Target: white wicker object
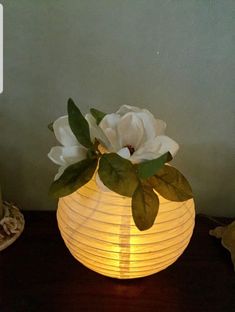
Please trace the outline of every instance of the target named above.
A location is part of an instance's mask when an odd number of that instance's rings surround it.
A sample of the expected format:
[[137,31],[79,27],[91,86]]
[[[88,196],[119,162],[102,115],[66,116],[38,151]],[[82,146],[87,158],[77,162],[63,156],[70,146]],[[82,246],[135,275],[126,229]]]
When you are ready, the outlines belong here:
[[101,274],[111,277],[123,279],[137,278],[153,274],[164,269],[170,265],[181,255],[188,244],[193,231],[195,216],[194,203],[193,199],[183,202],[172,202],[165,199],[159,195],[160,201],[160,206],[158,215],[153,226],[148,231],[139,231],[136,227],[132,218],[131,205],[131,198],[124,197],[112,192],[102,192],[97,186],[94,180],[91,181],[74,193],[59,200],[57,214],[58,225],[62,236],[67,247],[75,258],[87,267]]

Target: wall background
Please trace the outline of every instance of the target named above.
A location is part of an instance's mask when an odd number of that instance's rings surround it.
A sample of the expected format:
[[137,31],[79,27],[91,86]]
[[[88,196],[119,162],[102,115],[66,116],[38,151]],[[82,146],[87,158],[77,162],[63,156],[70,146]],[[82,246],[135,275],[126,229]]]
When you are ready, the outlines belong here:
[[176,157],[174,163],[188,178],[194,189],[197,205],[197,211],[215,215],[235,216],[234,202],[235,172],[234,156],[235,152],[235,117],[234,113],[235,43],[234,39],[235,19],[235,1],[179,0],[162,1],[152,0],[98,0],[50,0],[12,0],[2,2],[4,6],[4,93],[0,95],[0,173],[0,179],[5,199],[16,203],[24,210],[39,209],[44,210],[55,209],[56,202],[48,198],[47,194],[49,186],[58,168],[47,159],[48,150],[57,143],[52,134],[47,129],[47,124],[66,113],[66,104],[68,97],[72,97],[79,105],[84,114],[92,106],[107,112],[114,112],[122,103],[146,108],[168,123],[167,134],[180,143],[181,148]]

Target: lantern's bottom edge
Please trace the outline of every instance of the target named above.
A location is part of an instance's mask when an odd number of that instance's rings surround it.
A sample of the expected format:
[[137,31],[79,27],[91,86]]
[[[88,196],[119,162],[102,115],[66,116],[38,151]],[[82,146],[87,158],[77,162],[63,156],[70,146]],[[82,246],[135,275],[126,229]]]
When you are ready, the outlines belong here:
[[78,259],[70,252],[74,259],[88,269],[96,273],[97,274],[110,278],[120,280],[125,280],[138,279],[150,276],[158,273],[166,269],[175,263],[182,254],[177,257],[174,261],[162,267],[158,270],[154,270],[150,272],[143,274],[144,273],[137,275],[139,274],[133,275],[133,272],[128,274],[127,272],[119,273],[117,275],[108,273],[101,270],[96,270],[92,267],[86,264],[79,259]]

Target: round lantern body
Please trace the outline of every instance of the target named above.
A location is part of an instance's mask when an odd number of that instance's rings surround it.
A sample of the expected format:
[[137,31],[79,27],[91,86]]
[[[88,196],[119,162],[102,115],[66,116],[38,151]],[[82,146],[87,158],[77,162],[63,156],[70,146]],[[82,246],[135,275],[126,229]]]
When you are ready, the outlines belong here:
[[64,197],[59,200],[57,215],[58,225],[62,236],[66,245],[74,257],[84,265],[92,270],[104,275],[111,277],[123,279],[137,278],[153,274],[164,269],[170,265],[181,255],[188,244],[193,231],[195,216],[194,203],[193,199],[183,202],[174,202],[166,200],[159,195],[160,201],[160,206],[158,214],[154,224],[151,228],[145,231],[139,231],[135,225],[132,217],[131,204],[131,198],[124,197],[113,192],[104,192],[100,190],[96,184],[95,180],[91,180],[84,186],[69,196]]

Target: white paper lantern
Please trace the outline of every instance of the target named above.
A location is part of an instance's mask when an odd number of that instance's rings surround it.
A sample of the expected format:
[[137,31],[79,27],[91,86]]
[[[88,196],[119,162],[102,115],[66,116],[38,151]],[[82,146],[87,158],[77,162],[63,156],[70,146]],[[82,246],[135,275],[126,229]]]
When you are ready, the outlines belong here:
[[67,247],[75,258],[87,267],[101,274],[111,277],[123,279],[137,278],[153,274],[164,269],[170,265],[181,255],[188,244],[193,231],[195,216],[194,203],[193,199],[183,202],[174,202],[166,200],[159,195],[160,201],[160,205],[159,212],[154,224],[149,230],[143,231],[139,231],[136,227],[132,218],[131,205],[131,198],[124,197],[112,192],[102,192],[97,186],[93,179],[71,195],[61,198],[58,205],[57,215],[58,225],[62,236]]

